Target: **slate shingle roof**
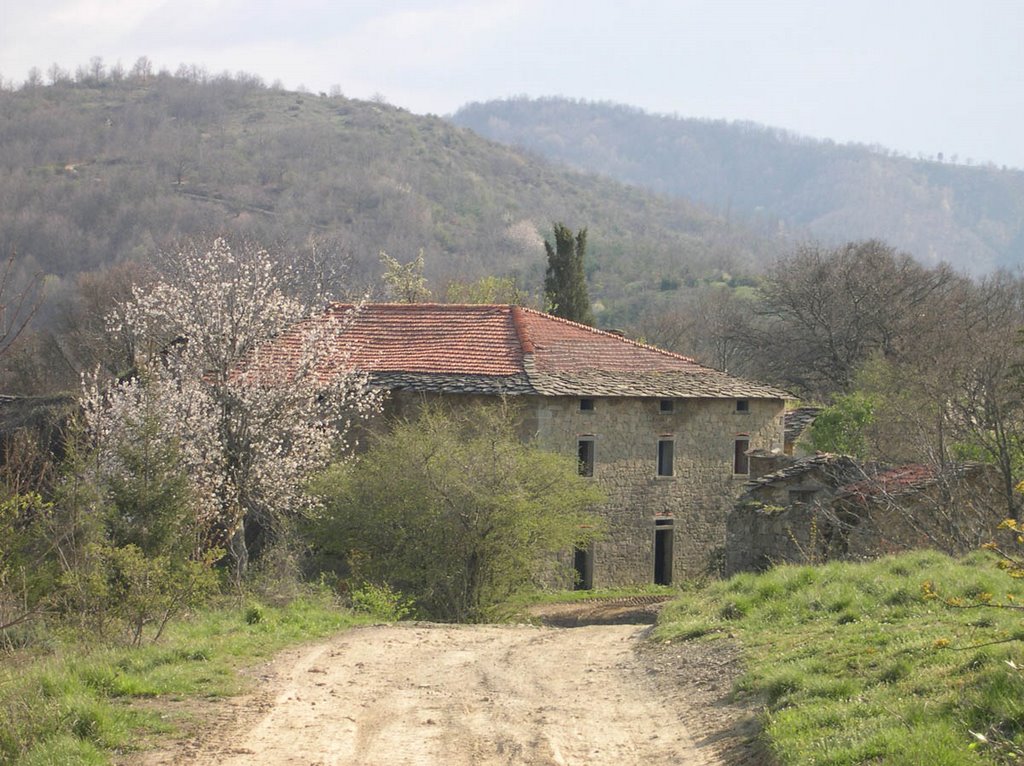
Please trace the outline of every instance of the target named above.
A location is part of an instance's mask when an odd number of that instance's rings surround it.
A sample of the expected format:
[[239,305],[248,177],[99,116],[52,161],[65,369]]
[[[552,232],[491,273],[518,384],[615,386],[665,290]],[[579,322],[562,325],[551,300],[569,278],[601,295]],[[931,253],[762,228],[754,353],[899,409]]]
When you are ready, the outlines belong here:
[[813,406],[808,406],[785,411],[784,417],[784,436],[786,445],[794,444],[813,423],[822,408]]
[[851,456],[828,453],[816,453],[818,454],[797,459],[780,469],[751,480],[745,484],[745,492],[749,493],[763,487],[782,482],[787,482],[816,469],[822,469],[826,474],[837,478],[837,484],[847,481],[853,476],[863,476],[863,470]]
[[[590,396],[632,396],[690,398],[788,398],[788,393],[702,366],[690,358],[523,307],[502,305],[424,304],[365,304],[357,309],[349,304],[332,304],[321,320],[336,324],[337,336],[332,342],[332,357],[323,370],[352,368],[368,373],[372,384],[383,388],[422,391]],[[264,358],[280,365],[297,354],[297,330],[278,338]]]

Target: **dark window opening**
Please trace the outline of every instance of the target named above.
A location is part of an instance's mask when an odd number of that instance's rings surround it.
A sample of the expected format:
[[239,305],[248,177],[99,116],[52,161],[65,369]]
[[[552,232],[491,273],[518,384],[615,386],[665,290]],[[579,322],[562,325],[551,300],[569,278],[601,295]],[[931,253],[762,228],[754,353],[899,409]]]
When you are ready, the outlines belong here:
[[579,439],[578,447],[579,475],[591,478],[594,474],[595,444],[593,439]]
[[660,439],[658,445],[657,476],[673,476],[673,471],[674,441],[670,439]]
[[574,578],[573,590],[591,590],[593,587],[593,557],[592,550],[588,548],[575,547],[573,556]]
[[735,440],[734,457],[734,474],[749,474],[749,456],[746,454],[749,448],[749,438],[738,438]]
[[674,400],[670,399],[662,399],[659,404],[659,408],[661,413],[670,413],[674,411]]
[[790,504],[797,505],[808,505],[813,502],[816,494],[815,490],[789,490],[788,497]]
[[744,399],[736,400],[736,412],[749,412],[749,400]]
[[672,519],[656,519],[655,524],[654,551],[654,583],[660,585],[672,585],[672,577],[673,539],[673,524]]
[[580,411],[594,411],[595,407],[595,400],[592,398],[581,398],[579,401],[579,407]]

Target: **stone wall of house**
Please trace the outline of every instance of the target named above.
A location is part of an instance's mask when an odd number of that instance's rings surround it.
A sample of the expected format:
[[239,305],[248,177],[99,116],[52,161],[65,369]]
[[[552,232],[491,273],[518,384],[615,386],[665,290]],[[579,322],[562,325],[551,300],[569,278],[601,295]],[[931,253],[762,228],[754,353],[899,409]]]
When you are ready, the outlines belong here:
[[[594,398],[592,410],[581,410],[579,397],[510,396],[522,421],[521,432],[524,439],[536,438],[544,448],[576,457],[580,438],[594,439],[594,479],[608,499],[598,511],[607,524],[606,535],[592,549],[594,587],[646,584],[654,581],[656,519],[672,521],[672,572],[674,581],[720,568],[725,557],[726,517],[749,476],[733,474],[736,437],[746,437],[752,449],[781,449],[783,404],[782,400],[749,400],[748,411],[737,411],[736,400],[673,400],[672,412],[662,412],[660,399],[620,398]],[[441,399],[454,406],[493,402],[494,396],[393,393],[384,408],[387,416],[412,417],[425,402]],[[673,476],[657,476],[658,442],[662,439],[673,439]],[[571,573],[572,555],[562,561]]]
[[[782,449],[782,400],[749,400],[747,411],[738,411],[735,399],[673,400],[672,412],[662,412],[660,399],[616,398],[594,398],[592,410],[581,410],[579,397],[537,397],[534,406],[536,434],[546,448],[576,456],[580,439],[594,439],[594,479],[608,497],[600,511],[608,526],[606,537],[595,545],[593,553],[593,583],[595,587],[650,583],[654,580],[656,520],[672,521],[673,580],[704,573],[721,566],[725,551],[727,515],[748,476],[733,474],[736,437],[748,437],[750,448]],[[674,441],[672,476],[657,476],[658,443],[662,438]]]

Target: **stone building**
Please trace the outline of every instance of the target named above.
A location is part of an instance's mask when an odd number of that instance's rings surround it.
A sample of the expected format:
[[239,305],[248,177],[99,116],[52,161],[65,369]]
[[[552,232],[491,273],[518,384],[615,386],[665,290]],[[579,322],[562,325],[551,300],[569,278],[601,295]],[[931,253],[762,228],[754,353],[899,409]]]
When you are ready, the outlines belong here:
[[[581,587],[671,582],[722,563],[726,515],[747,478],[749,448],[782,449],[784,392],[700,365],[686,357],[516,305],[368,304],[357,309],[341,304],[331,306],[321,320],[333,323],[332,354],[324,374],[334,365],[367,373],[370,385],[390,392],[384,413],[402,413],[430,398],[441,398],[452,405],[500,397],[515,398],[523,420],[523,434],[546,448],[578,458],[581,473],[600,485],[608,497],[600,512],[609,525],[606,536],[589,550],[574,551],[572,558]],[[287,354],[288,335],[278,340],[277,348]]]
[[998,471],[991,465],[969,462],[940,466],[921,464],[905,465],[878,471],[839,489],[833,504],[836,517],[844,527],[842,555],[851,558],[864,558],[918,548],[932,548],[954,555],[960,555],[977,548],[992,538],[998,525],[1003,521],[1006,510]]

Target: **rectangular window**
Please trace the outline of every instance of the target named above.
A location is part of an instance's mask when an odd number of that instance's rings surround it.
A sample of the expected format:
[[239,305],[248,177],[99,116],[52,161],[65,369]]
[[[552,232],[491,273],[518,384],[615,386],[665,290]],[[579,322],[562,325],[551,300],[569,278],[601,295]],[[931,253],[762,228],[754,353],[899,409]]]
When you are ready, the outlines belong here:
[[658,444],[657,476],[673,476],[674,439],[659,439]]
[[662,413],[670,413],[674,411],[674,400],[670,399],[661,399],[659,405],[659,411]]
[[747,453],[749,446],[749,438],[745,437],[739,437],[735,439],[734,454],[734,474],[749,474],[749,459]]
[[579,407],[580,411],[594,411],[595,407],[595,402],[593,398],[581,398],[579,401]]
[[740,412],[744,413],[749,412],[749,400],[743,399],[737,399],[736,402],[736,412],[740,413]]
[[579,475],[591,478],[594,474],[595,452],[595,441],[591,438],[581,438],[578,442],[578,457]]

